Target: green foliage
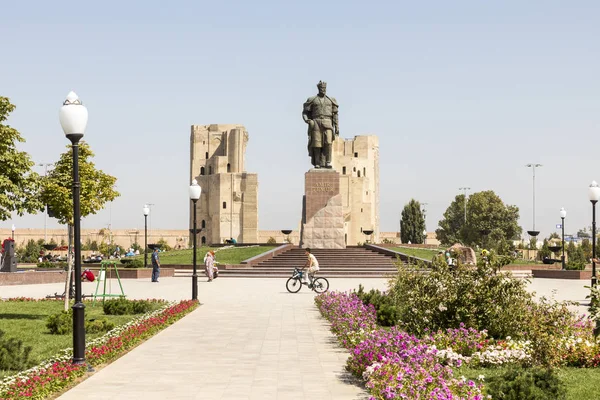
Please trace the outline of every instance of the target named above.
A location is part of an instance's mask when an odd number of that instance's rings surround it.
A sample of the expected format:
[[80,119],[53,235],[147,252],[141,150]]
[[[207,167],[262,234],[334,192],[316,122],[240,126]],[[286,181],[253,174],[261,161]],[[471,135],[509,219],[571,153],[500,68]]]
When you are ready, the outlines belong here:
[[172,250],[172,247],[168,245],[167,241],[165,239],[161,237],[156,243],[160,248],[163,251],[168,251]]
[[120,315],[141,314],[146,313],[152,310],[152,303],[146,300],[128,300],[123,297],[119,297],[121,298],[105,301],[103,307],[105,315]]
[[399,312],[397,308],[393,303],[392,298],[377,290],[373,289],[368,293],[364,291],[364,288],[361,283],[356,294],[365,305],[373,305],[376,311],[377,319],[377,323],[381,326],[395,326],[399,317]]
[[566,399],[566,389],[552,369],[530,368],[511,368],[506,370],[504,374],[490,379],[486,388],[487,393],[494,399],[503,400],[561,400]]
[[592,245],[591,240],[586,238],[587,239],[583,239],[580,247],[581,247],[583,254],[583,259],[586,261],[592,258]]
[[142,268],[144,267],[144,263],[142,259],[132,258],[123,258],[119,261],[124,265],[125,268]]
[[584,270],[587,263],[587,259],[586,259],[584,251],[583,246],[577,246],[571,241],[567,247],[568,262],[566,268],[569,270]]
[[424,242],[425,219],[421,207],[421,203],[412,198],[404,207],[401,216],[401,239],[402,243],[407,243],[420,244]]
[[102,319],[89,320],[85,322],[85,328],[86,334],[103,333],[107,332],[111,330],[115,327],[115,324],[109,321],[105,318],[100,318]]
[[276,242],[275,238],[271,237],[270,236],[266,243],[270,245],[276,244]]
[[467,224],[464,223],[464,209],[465,195],[458,195],[445,212],[443,218],[439,223],[440,228],[436,230],[437,238],[445,245],[451,245],[458,242],[473,247],[491,248],[506,254],[512,249],[508,243],[520,235],[522,230],[518,224],[519,212],[517,206],[505,205],[500,198],[492,191],[483,191],[472,194],[467,200]]
[[[94,155],[87,142],[79,142],[79,175],[81,186],[80,206],[82,218],[96,213],[103,208],[106,202],[113,200],[120,195],[115,189],[116,178],[97,169],[91,160]],[[73,224],[73,207],[71,187],[72,183],[72,165],[73,161],[71,145],[69,145],[66,152],[61,155],[59,160],[55,163],[54,167],[42,181],[41,200],[50,206],[60,224]]]
[[500,338],[508,336],[518,337],[523,331],[523,325],[527,322],[528,307],[531,302],[531,294],[526,290],[527,280],[510,279],[509,274],[496,271],[500,266],[510,261],[509,257],[499,257],[491,253],[487,263],[480,259],[480,264],[475,268],[467,268],[461,265],[451,270],[442,258],[434,258],[428,274],[423,274],[416,271],[428,268],[424,263],[418,262],[416,266],[399,264],[397,276],[391,280],[389,295],[398,309],[399,315],[398,325],[410,333],[421,335],[428,331],[435,331],[439,329],[458,328],[462,322],[467,326],[480,330],[487,329],[490,336]]
[[73,319],[72,314],[72,310],[67,311],[62,311],[62,312],[50,315],[47,319],[46,326],[51,334],[61,335],[66,334],[73,331],[72,330]]
[[98,251],[99,247],[97,242],[96,240],[92,241],[89,237],[84,244],[83,244],[81,249],[83,250],[94,251]]
[[561,239],[560,235],[556,232],[552,232],[548,238],[549,240],[552,239]]
[[19,132],[5,123],[10,113],[14,111],[15,107],[8,98],[0,96],[0,222],[9,219],[13,211],[20,217],[26,213],[35,213],[43,209],[43,205],[38,196],[40,179],[39,175],[31,170],[35,164],[27,153],[17,149],[17,143],[26,142]]
[[549,243],[547,239],[544,239],[542,247],[538,252],[538,257],[540,260],[544,260],[544,258],[550,258],[552,257],[552,253],[550,249],[549,248]]
[[44,261],[40,263],[37,263],[37,268],[50,269],[64,269],[67,265],[66,263],[62,262],[54,262]]
[[18,257],[18,261],[22,263],[36,263],[43,249],[39,243],[30,238],[24,247],[18,249],[17,252]]
[[32,364],[29,359],[32,348],[31,346],[23,346],[23,341],[15,338],[4,338],[5,332],[0,329],[0,370],[5,371],[20,371],[29,368]]
[[143,248],[139,243],[135,242],[131,245],[131,247],[134,251],[134,252],[138,250],[141,252],[143,251]]

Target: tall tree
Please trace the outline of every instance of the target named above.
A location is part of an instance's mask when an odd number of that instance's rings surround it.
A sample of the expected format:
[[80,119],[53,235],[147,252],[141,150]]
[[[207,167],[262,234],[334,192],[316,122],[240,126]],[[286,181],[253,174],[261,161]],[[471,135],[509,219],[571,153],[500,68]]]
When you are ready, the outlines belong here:
[[34,164],[27,153],[17,149],[16,144],[26,142],[19,132],[5,123],[9,115],[16,107],[5,97],[0,97],[0,220],[6,220],[10,218],[13,211],[22,216],[25,213],[34,213],[44,209],[38,195],[39,183],[39,175],[31,170]]
[[404,244],[410,242],[419,244],[424,242],[424,237],[423,233],[425,229],[425,221],[420,202],[412,199],[404,207],[401,218],[401,240]]
[[443,219],[439,223],[439,227],[436,231],[436,235],[442,244],[447,245],[452,245],[458,242],[462,242],[462,230],[465,225],[465,202],[466,196],[463,194],[458,194],[443,215]]
[[506,243],[519,237],[521,233],[521,228],[518,224],[519,212],[517,206],[505,205],[500,198],[492,191],[482,191],[470,195],[467,202],[467,220],[464,224],[464,209],[459,213],[460,205],[464,206],[464,197],[457,196],[444,214],[444,218],[439,222],[438,237],[443,244],[448,245],[458,242],[471,246],[497,248],[501,243],[504,248]]
[[[60,223],[68,225],[69,239],[69,269],[65,286],[65,310],[68,304],[68,285],[72,268],[71,250],[73,239],[73,225],[74,221],[73,210],[72,187],[73,179],[72,175],[73,167],[72,147],[69,145],[66,152],[62,153],[59,160],[55,163],[54,167],[42,181],[41,196],[42,201],[47,204],[53,215]],[[94,155],[87,142],[79,142],[79,179],[81,187],[80,192],[80,208],[81,218],[94,214],[101,210],[106,202],[113,201],[120,194],[115,190],[116,178],[97,169],[91,160]]]

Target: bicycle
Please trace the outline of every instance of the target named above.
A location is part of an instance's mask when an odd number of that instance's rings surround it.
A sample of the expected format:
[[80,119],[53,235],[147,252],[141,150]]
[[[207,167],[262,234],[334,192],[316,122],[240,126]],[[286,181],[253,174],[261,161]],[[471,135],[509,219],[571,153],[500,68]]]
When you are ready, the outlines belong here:
[[291,278],[289,278],[286,283],[286,289],[291,293],[295,293],[299,292],[303,285],[307,285],[309,288],[317,293],[321,293],[326,292],[329,288],[329,283],[327,279],[323,277],[319,277],[314,279],[312,283],[306,283],[302,282],[304,272],[298,268],[295,268]]

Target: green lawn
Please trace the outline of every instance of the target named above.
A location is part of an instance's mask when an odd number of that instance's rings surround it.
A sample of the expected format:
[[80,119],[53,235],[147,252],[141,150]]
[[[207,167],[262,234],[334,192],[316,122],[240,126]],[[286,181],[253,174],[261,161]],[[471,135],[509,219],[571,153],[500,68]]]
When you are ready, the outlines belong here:
[[[558,375],[562,382],[565,383],[567,390],[567,399],[572,400],[595,400],[599,398],[598,389],[600,386],[600,368],[562,368],[558,370]],[[459,376],[463,375],[467,378],[475,381],[480,374],[487,378],[499,375],[504,372],[505,368],[485,368],[479,369],[463,367],[455,371],[455,375]]]
[[[232,248],[221,250],[217,250],[220,248],[206,247],[201,247],[197,249],[197,263],[202,265],[205,253],[210,250],[216,251],[215,252],[216,261],[221,264],[239,264],[243,261],[250,258],[273,249],[277,246],[255,246],[257,247],[237,248]],[[159,253],[161,265],[188,265],[192,264],[192,260],[193,250],[172,250],[174,251],[163,252]]]
[[[49,333],[46,327],[46,320],[49,315],[60,312],[64,309],[64,301],[20,302],[0,301],[0,330],[5,331],[5,338],[16,338],[22,340],[24,346],[29,346],[33,348],[29,359],[37,364],[67,348],[72,347],[72,334],[60,335],[54,335]],[[117,325],[124,324],[137,316],[131,315],[114,316],[104,314],[101,300],[94,307],[91,302],[86,302],[85,315],[87,320],[103,317]],[[86,339],[92,339],[104,335],[103,334],[86,335]],[[0,378],[11,373],[0,371]],[[157,303],[156,308],[161,307]]]
[[419,248],[409,247],[394,247],[389,249],[408,255],[428,260],[431,260],[440,250],[432,249]]

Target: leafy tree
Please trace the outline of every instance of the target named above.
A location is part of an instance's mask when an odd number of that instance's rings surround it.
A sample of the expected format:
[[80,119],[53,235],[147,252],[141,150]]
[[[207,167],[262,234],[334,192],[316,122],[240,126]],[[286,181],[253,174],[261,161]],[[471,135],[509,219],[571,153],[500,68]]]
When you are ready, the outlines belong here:
[[42,210],[43,206],[38,196],[39,182],[39,175],[31,170],[34,164],[27,152],[19,151],[16,147],[16,142],[26,142],[19,132],[5,123],[9,115],[16,107],[5,97],[0,97],[0,220],[6,220],[10,218],[13,211],[22,216],[25,213],[35,213]]
[[556,232],[552,232],[548,238],[549,240],[552,239],[561,239],[561,236]]
[[[82,219],[91,214],[95,214],[103,208],[106,202],[112,201],[120,195],[115,189],[116,178],[97,169],[91,159],[94,155],[88,144],[80,141],[79,148],[79,178],[81,186],[80,193],[80,209]],[[72,177],[72,150],[69,144],[68,150],[61,155],[59,161],[55,163],[54,169],[50,171],[46,177],[42,179],[42,186],[41,197],[44,203],[48,205],[60,223],[69,225],[73,225]]]
[[[43,203],[48,205],[54,216],[60,223],[69,225],[69,249],[72,247],[74,218],[73,213],[72,184],[73,180],[72,176],[73,166],[72,148],[68,144],[67,149],[61,156],[47,176],[42,179],[41,196]],[[106,202],[113,201],[119,194],[115,189],[116,178],[97,169],[91,159],[94,155],[88,144],[84,142],[79,142],[79,156],[80,206],[81,218],[94,214],[101,210]],[[72,265],[71,251],[69,250],[69,269],[66,278],[65,293],[69,294],[67,288],[70,277]],[[68,295],[65,298],[65,310],[68,305]]]
[[590,240],[591,239],[583,239],[580,247],[582,248],[583,256],[584,254],[584,259],[587,260],[592,258],[592,244]]
[[456,196],[454,200],[444,213],[443,218],[439,223],[439,227],[436,232],[437,237],[443,245],[452,245],[458,242],[462,242],[462,231],[465,226],[464,210],[466,198],[465,194],[461,194]]
[[502,241],[511,241],[520,236],[522,230],[518,224],[519,212],[517,206],[505,205],[500,198],[492,191],[482,191],[470,195],[467,202],[467,220],[464,224],[464,195],[458,195],[445,212],[444,217],[439,223],[440,228],[436,232],[440,240],[444,245],[448,245],[459,242],[472,247],[478,246],[486,248],[499,249],[499,247],[508,248]]
[[419,202],[411,198],[410,202],[405,205],[401,215],[401,239],[402,243],[408,243],[408,242],[420,244],[424,242],[424,237],[423,233],[425,229],[425,221],[420,202]]
[[538,253],[538,257],[542,260],[544,260],[544,258],[549,258],[552,256],[552,252],[549,248],[549,244],[548,239],[544,239],[543,244],[539,252]]

